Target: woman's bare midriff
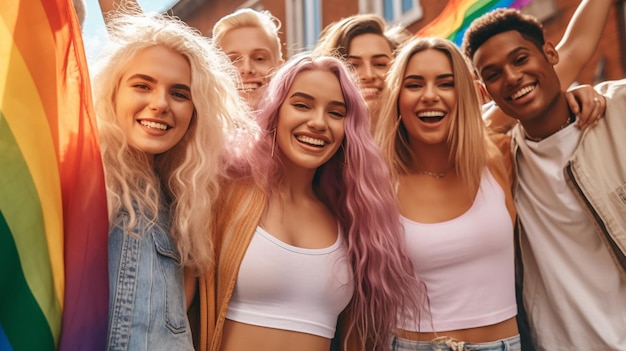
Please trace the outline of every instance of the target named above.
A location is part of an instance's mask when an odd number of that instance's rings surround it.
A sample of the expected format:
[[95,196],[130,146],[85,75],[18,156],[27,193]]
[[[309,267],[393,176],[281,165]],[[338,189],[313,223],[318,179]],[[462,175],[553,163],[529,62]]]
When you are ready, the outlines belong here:
[[416,341],[430,341],[438,337],[448,337],[469,343],[482,343],[495,341],[515,336],[519,333],[515,317],[496,324],[486,326],[449,331],[436,332],[417,332],[402,330],[396,330],[395,334],[401,338]]
[[294,351],[328,351],[330,348],[330,339],[306,333],[258,326],[236,322],[227,319],[224,326],[220,351],[273,351],[277,350]]

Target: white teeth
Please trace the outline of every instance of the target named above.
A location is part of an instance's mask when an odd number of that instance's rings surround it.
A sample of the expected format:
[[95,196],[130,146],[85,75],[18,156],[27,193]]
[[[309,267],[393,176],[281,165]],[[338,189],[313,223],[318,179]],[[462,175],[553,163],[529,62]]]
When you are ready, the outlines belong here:
[[149,121],[141,120],[140,123],[141,125],[154,129],[167,130],[168,126],[166,124]]
[[444,112],[440,111],[426,111],[418,113],[418,117],[442,117],[445,115]]
[[511,96],[512,100],[516,100],[534,90],[535,86],[533,85],[522,88],[522,89],[519,90]]
[[325,141],[319,139],[315,139],[307,136],[296,136],[296,138],[298,141],[313,145],[318,146],[323,146],[325,145]]
[[256,83],[244,83],[246,84],[242,84],[240,90],[244,91],[245,92],[249,92],[253,91],[257,89],[259,85]]
[[379,90],[375,88],[362,88],[361,90],[364,95],[373,94],[374,94],[378,93]]

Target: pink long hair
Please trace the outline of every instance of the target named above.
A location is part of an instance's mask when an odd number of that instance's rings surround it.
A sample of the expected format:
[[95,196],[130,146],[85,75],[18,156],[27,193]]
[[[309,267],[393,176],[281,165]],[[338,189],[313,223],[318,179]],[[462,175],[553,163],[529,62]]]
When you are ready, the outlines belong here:
[[370,133],[370,126],[367,107],[353,79],[353,75],[338,58],[302,54],[294,57],[282,66],[272,79],[259,109],[258,124],[265,131],[250,152],[251,175],[259,187],[271,193],[281,181],[283,174],[281,151],[276,147],[274,158],[270,157],[273,139],[273,132],[278,120],[278,112],[298,74],[308,70],[327,70],[334,74],[339,80],[347,110],[345,118],[345,137],[342,146],[334,156],[317,170],[313,186],[319,198],[326,203],[341,225],[355,279],[355,290],[348,317],[351,322],[345,334],[356,331],[361,341],[370,344],[376,349],[387,349],[392,331],[396,324],[396,316],[407,308],[415,309],[424,294],[421,282],[416,278],[411,261],[405,251],[403,232],[388,169]]

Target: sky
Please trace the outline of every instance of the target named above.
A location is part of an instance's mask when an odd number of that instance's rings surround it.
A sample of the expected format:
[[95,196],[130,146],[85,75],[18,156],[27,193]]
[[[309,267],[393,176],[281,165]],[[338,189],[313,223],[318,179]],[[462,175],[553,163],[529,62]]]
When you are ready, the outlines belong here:
[[[99,50],[107,39],[106,31],[99,5],[98,0],[84,0],[86,7],[86,15],[85,22],[82,29],[83,31],[83,38],[88,62],[92,61],[98,56]],[[162,12],[172,7],[178,0],[138,0],[138,2],[144,11],[149,12]]]

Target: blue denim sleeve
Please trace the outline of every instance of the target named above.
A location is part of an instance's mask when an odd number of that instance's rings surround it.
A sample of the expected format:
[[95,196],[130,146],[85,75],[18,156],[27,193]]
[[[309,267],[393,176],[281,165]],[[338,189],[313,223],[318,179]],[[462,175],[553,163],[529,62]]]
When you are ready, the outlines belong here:
[[107,341],[107,350],[193,350],[190,330],[185,308],[185,298],[183,284],[183,271],[175,244],[168,231],[157,225],[151,227],[146,231],[146,226],[138,225],[133,233],[124,233],[124,220],[122,225],[111,229],[109,236],[109,288],[110,292],[109,311],[109,327]]

